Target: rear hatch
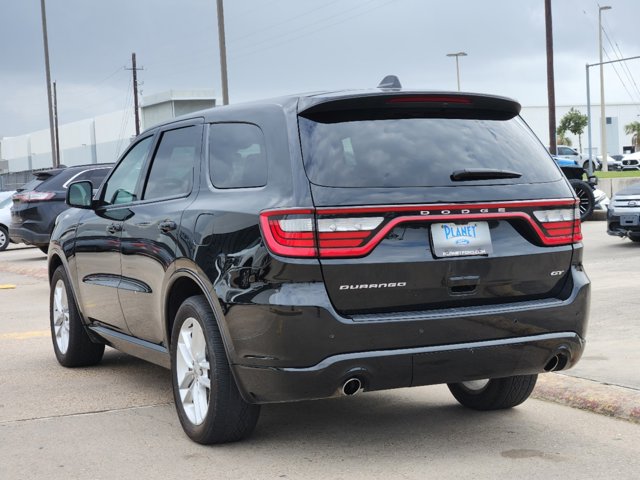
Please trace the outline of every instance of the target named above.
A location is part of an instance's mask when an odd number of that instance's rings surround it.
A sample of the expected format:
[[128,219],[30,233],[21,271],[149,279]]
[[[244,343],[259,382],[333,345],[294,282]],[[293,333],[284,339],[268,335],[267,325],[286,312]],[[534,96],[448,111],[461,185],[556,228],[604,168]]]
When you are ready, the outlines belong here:
[[51,181],[63,171],[62,169],[52,169],[33,173],[35,178],[18,189],[16,193],[12,196],[13,203],[11,211],[12,215],[12,222],[15,224],[20,224],[28,220],[38,219],[36,210],[30,207],[35,204],[51,201],[56,199],[56,192],[52,190]]
[[504,98],[470,95],[385,93],[344,98],[317,99],[301,106],[298,120],[305,171],[310,181],[315,210],[274,212],[268,220],[276,242],[283,242],[287,250],[279,253],[292,256],[319,256],[328,294],[337,311],[346,315],[396,312],[500,304],[560,296],[570,269],[574,242],[581,240],[575,198],[563,175],[537,138],[518,116],[519,104]]

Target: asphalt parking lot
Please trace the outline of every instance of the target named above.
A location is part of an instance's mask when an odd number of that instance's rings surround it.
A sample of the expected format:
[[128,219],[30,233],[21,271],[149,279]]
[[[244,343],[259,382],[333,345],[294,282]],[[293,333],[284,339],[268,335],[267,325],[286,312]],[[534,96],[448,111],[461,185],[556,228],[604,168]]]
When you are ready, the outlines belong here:
[[620,401],[640,418],[640,336],[638,332],[640,245],[605,235],[605,222],[588,222],[583,225],[585,237],[585,267],[593,283],[588,347],[580,364],[566,373],[543,375],[536,396],[512,411],[477,413],[459,407],[444,385],[371,393],[349,398],[265,406],[254,435],[245,442],[222,446],[204,447],[191,442],[182,432],[172,404],[169,371],[108,349],[100,366],[82,369],[64,369],[55,362],[48,330],[48,289],[44,256],[38,250],[13,247],[0,255],[0,479],[172,478],[321,478],[514,478],[637,478],[640,465],[640,423],[612,418],[610,409],[601,415],[540,399],[549,397],[543,388],[571,384],[580,391],[592,385],[608,393],[606,402]]

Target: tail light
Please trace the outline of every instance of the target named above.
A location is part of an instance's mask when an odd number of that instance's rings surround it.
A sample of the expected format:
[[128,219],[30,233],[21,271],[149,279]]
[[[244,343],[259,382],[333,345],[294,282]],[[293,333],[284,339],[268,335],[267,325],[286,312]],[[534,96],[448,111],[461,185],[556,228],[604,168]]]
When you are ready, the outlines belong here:
[[29,191],[30,192],[20,193],[14,194],[12,198],[15,201],[26,202],[24,203],[30,202],[47,201],[52,199],[56,196],[54,192]]
[[479,220],[504,220],[525,223],[534,231],[540,244],[546,246],[569,245],[582,240],[579,213],[575,199],[574,200],[518,201],[501,203],[403,206],[309,209],[267,210],[260,214],[261,229],[267,246],[274,254],[290,257],[325,258],[366,256],[396,225],[407,222],[465,222]]
[[541,237],[544,243],[556,245],[582,241],[583,237],[581,231],[580,213],[577,206],[573,209],[534,210],[533,214],[540,224],[544,236]]
[[316,217],[315,210],[292,210],[263,212],[260,219],[263,233],[268,246],[274,253],[285,256],[308,257],[337,257],[356,256],[361,254],[360,250],[372,237],[374,233],[383,222],[384,217],[378,216],[348,217]]

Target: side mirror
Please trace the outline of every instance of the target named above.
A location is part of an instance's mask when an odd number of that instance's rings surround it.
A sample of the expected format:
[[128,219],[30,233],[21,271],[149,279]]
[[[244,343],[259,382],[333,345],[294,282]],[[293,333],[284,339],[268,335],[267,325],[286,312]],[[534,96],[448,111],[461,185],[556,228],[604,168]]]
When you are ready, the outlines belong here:
[[66,204],[72,207],[84,209],[92,209],[93,187],[91,182],[86,180],[72,183],[68,186],[66,197]]

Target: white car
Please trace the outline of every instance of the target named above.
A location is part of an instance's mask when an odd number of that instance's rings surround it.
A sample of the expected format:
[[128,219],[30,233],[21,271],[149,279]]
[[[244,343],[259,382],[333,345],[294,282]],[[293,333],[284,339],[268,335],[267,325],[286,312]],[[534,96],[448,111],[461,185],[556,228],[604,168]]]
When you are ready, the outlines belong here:
[[640,152],[635,152],[635,153],[623,155],[621,162],[621,170],[640,170]]
[[12,205],[12,196],[15,192],[0,192],[0,251],[5,250],[8,246],[10,242],[8,231],[8,227],[11,221],[11,216],[10,209]]
[[[557,145],[557,157],[561,158],[575,161],[578,165],[582,165],[585,170],[588,170],[589,162],[588,155],[581,154],[575,149],[569,146],[563,145]],[[599,170],[603,167],[598,159],[594,158],[593,161],[593,170]]]

